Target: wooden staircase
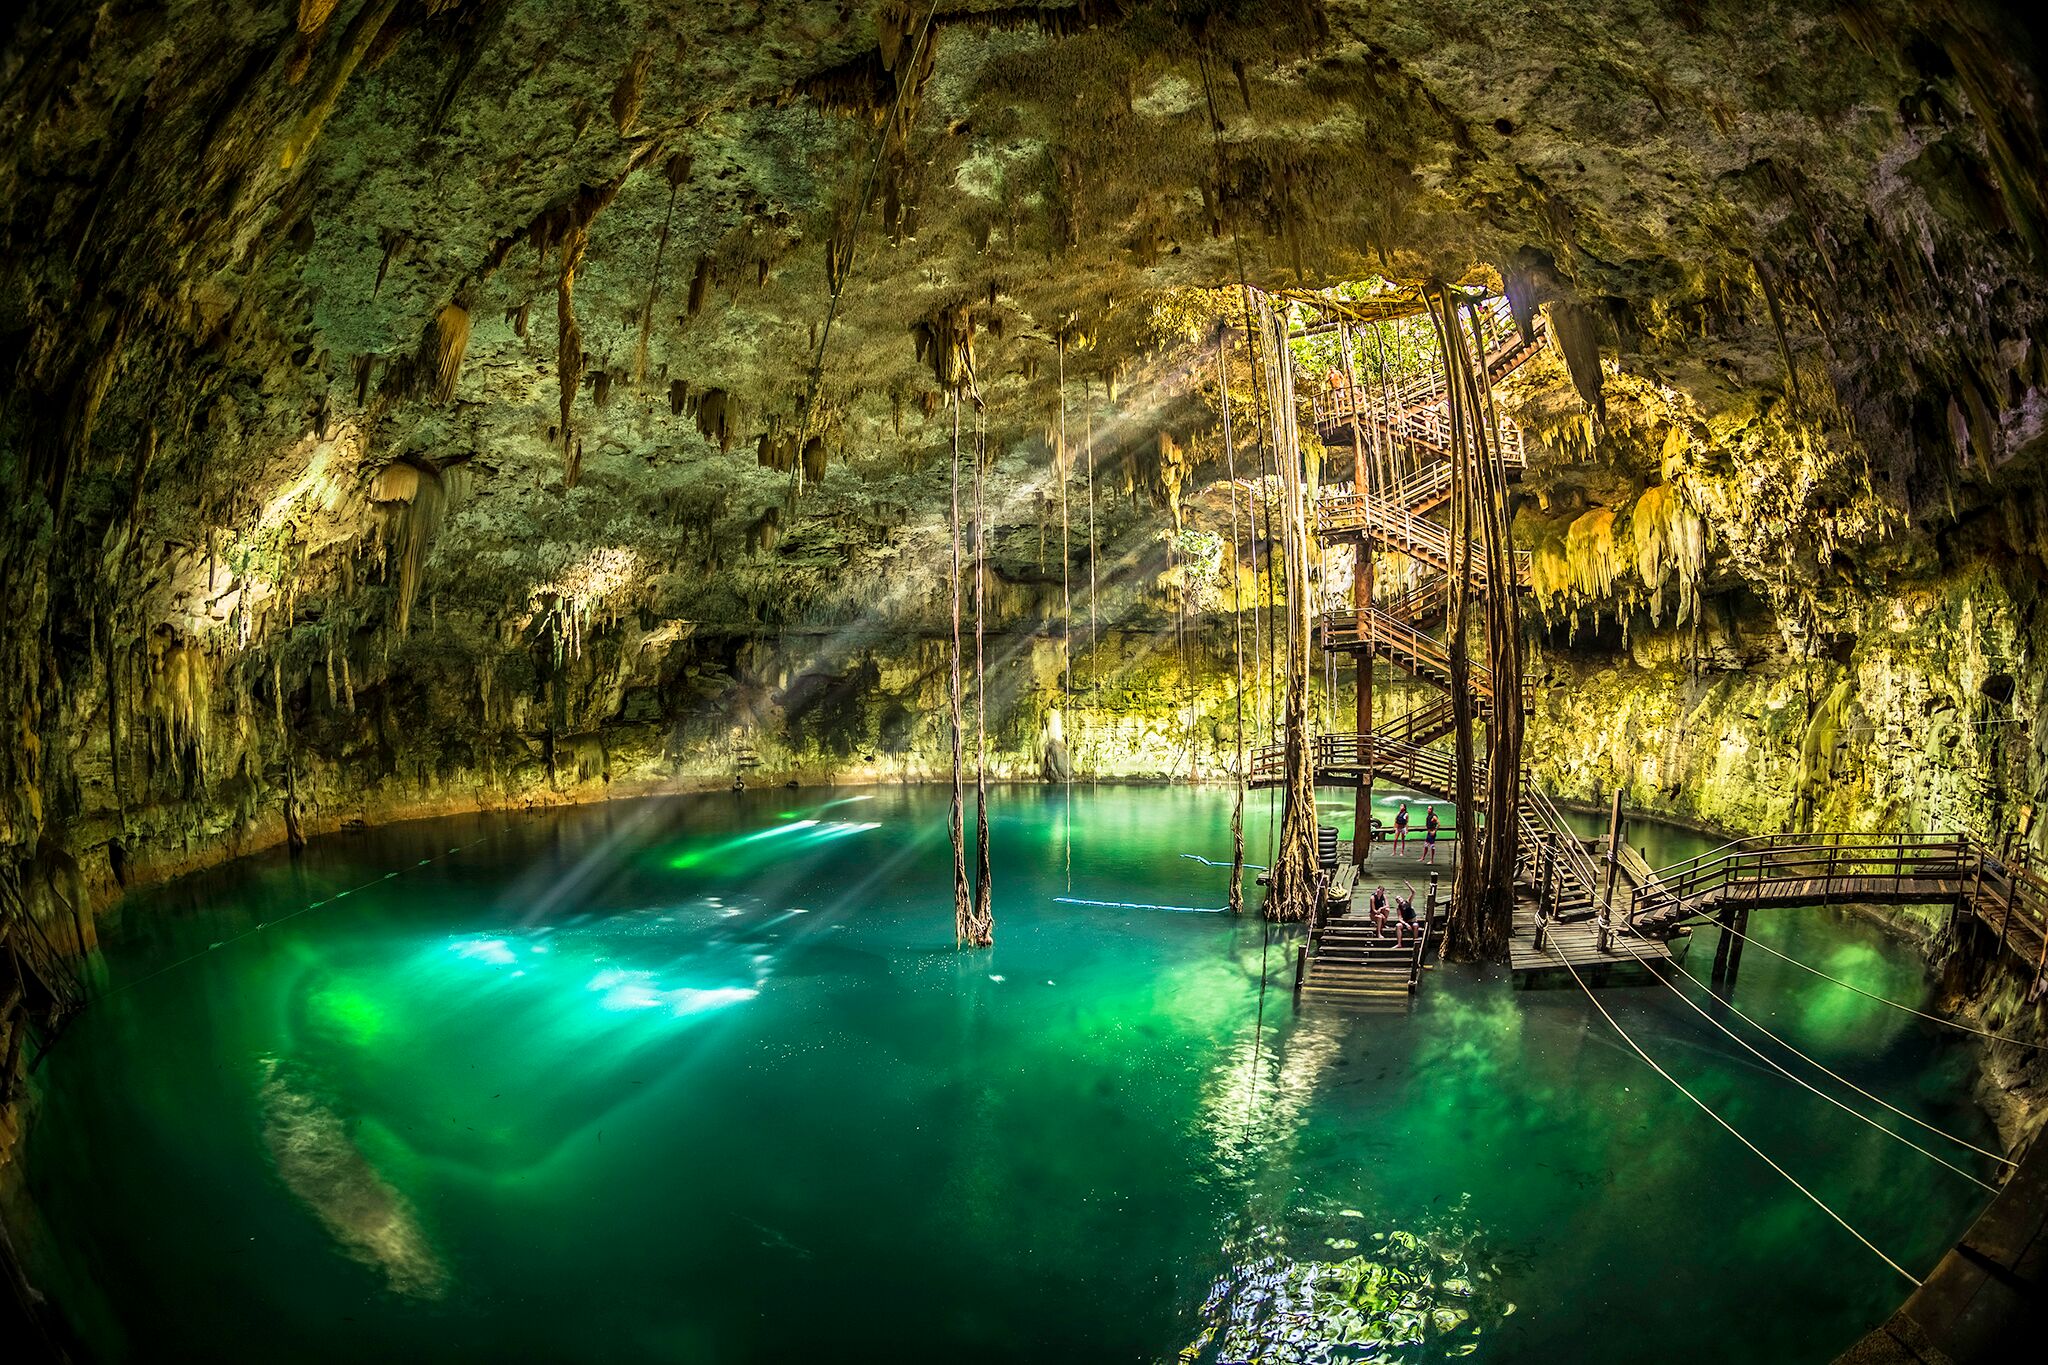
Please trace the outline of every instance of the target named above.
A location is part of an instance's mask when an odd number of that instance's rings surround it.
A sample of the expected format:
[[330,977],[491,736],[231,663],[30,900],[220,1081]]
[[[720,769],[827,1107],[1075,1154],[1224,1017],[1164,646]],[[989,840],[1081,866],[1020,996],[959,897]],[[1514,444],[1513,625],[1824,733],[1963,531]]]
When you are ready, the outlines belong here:
[[[1319,396],[1312,407],[1316,430],[1326,446],[1350,446],[1365,427],[1424,451],[1447,457],[1451,443],[1449,402],[1441,370],[1435,370],[1388,389],[1365,385]],[[1540,315],[1532,320],[1532,329],[1526,336],[1513,319],[1506,298],[1495,295],[1479,308],[1481,331],[1486,338],[1488,383],[1497,384],[1541,350],[1546,327]],[[1524,440],[1518,425],[1504,416],[1499,421],[1498,445],[1504,458],[1519,467],[1524,457]]]
[[[1378,656],[1443,693],[1441,699],[1375,726],[1372,734],[1334,732],[1316,736],[1311,755],[1317,785],[1360,787],[1382,780],[1452,800],[1456,785],[1455,756],[1432,743],[1454,731],[1453,680],[1445,625],[1452,583],[1461,575],[1473,595],[1528,589],[1530,556],[1514,553],[1506,585],[1493,583],[1482,558],[1453,545],[1450,529],[1437,519],[1452,493],[1450,406],[1441,369],[1391,389],[1339,388],[1314,413],[1324,441],[1357,448],[1355,481],[1323,488],[1315,506],[1316,533],[1325,540],[1356,544],[1362,554],[1397,553],[1420,567],[1399,592],[1322,611],[1318,633],[1326,651],[1357,657],[1362,680]],[[1598,917],[1606,899],[1603,879],[1586,846],[1548,797],[1525,776],[1516,810],[1517,874],[1532,926],[1575,925]],[[1394,998],[1420,978],[1402,975],[1402,948],[1377,941],[1370,924],[1338,921],[1313,932],[1303,955],[1302,994],[1375,999]],[[1540,327],[1526,337],[1510,318],[1506,299],[1495,297],[1479,308],[1486,378],[1497,384],[1539,351],[1543,340]],[[1473,661],[1465,672],[1475,718],[1487,722],[1501,703],[1490,668]],[[1526,470],[1526,450],[1519,430],[1503,418],[1492,443],[1504,476],[1512,480]],[[1252,784],[1278,784],[1285,779],[1285,748],[1270,744],[1253,755]],[[1472,776],[1474,792],[1484,803],[1484,764]],[[1606,952],[1609,926],[1601,922],[1597,952]],[[1527,691],[1512,703],[1530,709],[1534,696]],[[1364,446],[1370,430],[1373,462],[1368,467]],[[1535,952],[1545,952],[1538,931]]]
[[1307,1000],[1371,1011],[1406,1011],[1420,978],[1423,935],[1419,931],[1409,934],[1406,943],[1378,933],[1370,920],[1345,918],[1330,921],[1314,934],[1307,952],[1298,994]]

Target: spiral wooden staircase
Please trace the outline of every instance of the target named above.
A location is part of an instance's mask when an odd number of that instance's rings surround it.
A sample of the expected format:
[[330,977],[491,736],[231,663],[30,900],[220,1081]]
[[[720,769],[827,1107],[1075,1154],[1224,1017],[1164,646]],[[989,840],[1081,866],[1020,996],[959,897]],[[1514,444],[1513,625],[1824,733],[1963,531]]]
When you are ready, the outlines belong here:
[[[1324,607],[1318,628],[1322,647],[1355,667],[1360,692],[1356,728],[1313,737],[1316,785],[1355,789],[1358,831],[1370,831],[1370,793],[1377,779],[1450,800],[1456,781],[1454,754],[1435,743],[1453,732],[1454,712],[1447,622],[1454,578],[1462,570],[1473,597],[1528,588],[1529,556],[1513,555],[1513,583],[1494,583],[1477,555],[1466,569],[1441,515],[1452,493],[1450,410],[1443,372],[1438,370],[1397,388],[1342,384],[1314,404],[1315,427],[1328,449],[1350,448],[1355,461],[1352,481],[1322,488],[1314,508],[1315,532],[1324,543],[1356,546],[1359,566],[1349,602]],[[1551,800],[1525,774],[1517,821],[1517,879],[1523,891],[1517,917],[1517,967],[1607,959],[1607,926],[1561,935],[1557,927],[1593,920],[1606,904],[1602,875],[1583,840],[1567,825]],[[1494,297],[1477,309],[1486,378],[1496,384],[1537,353],[1545,338],[1540,317],[1526,334],[1512,321],[1504,298]],[[1323,934],[1313,925],[1302,968],[1302,996],[1340,998],[1357,990],[1355,954],[1322,953]],[[1401,716],[1375,718],[1370,683],[1379,657],[1443,694]],[[1522,433],[1504,415],[1498,422],[1498,439],[1487,443],[1508,481],[1527,467]],[[1473,661],[1467,673],[1475,719],[1488,723],[1501,704],[1488,667]],[[1280,785],[1285,777],[1285,745],[1273,744],[1254,754],[1250,782],[1256,786]],[[1382,555],[1405,557],[1413,568],[1403,579],[1378,590],[1375,560]],[[1372,840],[1354,839],[1354,857],[1363,864]],[[1533,699],[1527,690],[1511,703],[1528,710]],[[1484,792],[1484,769],[1473,774],[1475,789]]]

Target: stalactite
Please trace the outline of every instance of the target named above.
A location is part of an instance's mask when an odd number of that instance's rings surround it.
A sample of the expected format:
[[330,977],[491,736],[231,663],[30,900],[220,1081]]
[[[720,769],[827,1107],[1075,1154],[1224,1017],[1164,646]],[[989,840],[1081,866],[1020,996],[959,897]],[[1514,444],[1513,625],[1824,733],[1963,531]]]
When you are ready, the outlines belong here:
[[639,114],[644,98],[646,82],[654,55],[651,47],[641,47],[629,62],[615,87],[610,100],[610,110],[616,127],[621,136],[630,133]]
[[1603,379],[1595,319],[1590,310],[1576,303],[1556,299],[1544,306],[1551,333],[1564,359],[1574,384],[1586,406],[1602,421],[1605,417]]
[[365,0],[342,37],[341,50],[328,75],[302,113],[287,140],[280,159],[281,168],[289,170],[302,158],[317,136],[347,83],[397,7],[397,0]]
[[689,317],[694,318],[701,313],[707,301],[713,278],[712,259],[707,255],[698,258],[687,296],[686,310]]
[[705,391],[696,401],[696,425],[701,435],[707,440],[716,443],[722,453],[729,453],[736,434],[737,424],[736,404],[725,389],[714,388]]
[[470,310],[457,300],[444,306],[437,315],[432,335],[433,349],[433,394],[435,402],[446,403],[453,398],[470,335]]

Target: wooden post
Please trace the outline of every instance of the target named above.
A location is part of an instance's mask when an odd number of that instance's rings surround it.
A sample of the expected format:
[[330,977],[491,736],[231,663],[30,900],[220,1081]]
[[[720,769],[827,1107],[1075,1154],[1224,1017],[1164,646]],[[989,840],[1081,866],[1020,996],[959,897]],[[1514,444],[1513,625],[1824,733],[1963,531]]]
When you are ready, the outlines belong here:
[[1618,785],[1612,799],[1608,829],[1608,864],[1605,885],[1605,900],[1610,909],[1613,903],[1619,867],[1619,852],[1623,830],[1622,791]]
[[1745,942],[1750,911],[1747,906],[1740,906],[1734,912],[1732,940],[1727,964],[1725,984],[1732,990],[1739,970],[1739,964]]
[[1719,986],[1726,976],[1731,944],[1734,936],[1728,931],[1733,921],[1734,909],[1733,905],[1724,905],[1715,919],[1722,930],[1717,942],[1710,978],[1713,985]]

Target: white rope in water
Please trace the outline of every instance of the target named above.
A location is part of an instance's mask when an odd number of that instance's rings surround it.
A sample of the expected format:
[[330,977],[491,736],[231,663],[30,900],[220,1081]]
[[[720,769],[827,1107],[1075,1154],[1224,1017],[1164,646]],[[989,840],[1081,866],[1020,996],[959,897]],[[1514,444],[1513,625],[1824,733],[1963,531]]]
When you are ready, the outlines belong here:
[[[2017,1163],[2009,1158],[1976,1145],[1893,1105],[1841,1075],[1780,1037],[1724,998],[1723,1006],[1768,1039],[1824,1074],[1880,1106],[1934,1134],[2007,1167],[2016,1167]],[[1712,989],[1682,969],[1675,974],[1707,990]],[[1631,929],[1632,936],[1648,943],[1648,938]]]
[[[1201,855],[1182,853],[1183,858],[1200,862],[1207,866],[1228,868],[1233,865],[1229,862],[1211,860]],[[1261,871],[1270,870],[1264,865],[1258,865],[1246,863],[1242,865],[1247,869]]]
[[2034,1050],[2048,1050],[2048,1044],[1995,1033],[1951,1019],[1878,995],[1796,959],[1732,926],[1715,920],[1714,925],[1724,932],[1729,933],[1819,977],[1867,998],[1942,1025],[1994,1041]]
[[442,853],[419,859],[408,867],[392,870],[362,884],[336,892],[272,919],[257,922],[241,932],[210,944],[205,948],[169,963],[133,981],[127,982],[93,998],[94,1002],[104,1001],[139,987],[225,947],[229,947],[270,927],[287,922],[337,901],[384,884],[415,868],[427,866],[444,858],[488,842],[506,831],[501,830],[449,848]]
[[1768,1165],[1831,1219],[1917,1289],[1923,1282],[1906,1270],[1795,1177],[1655,1061],[1616,1020],[1587,985],[1567,958],[1562,960],[1575,981],[1601,1015],[1635,1054],[1716,1123]]
[[1087,899],[1068,896],[1057,896],[1052,898],[1057,903],[1061,903],[1106,908],[1167,911],[1182,913],[1226,913],[1226,907],[1199,907],[1138,903],[1129,903]]
[[[1882,1133],[1990,1192],[1997,1193],[1997,1187],[1914,1142],[1910,1139],[1885,1127],[1874,1119],[1821,1090],[1803,1078],[1793,1073],[1731,1030],[1688,997],[1661,972],[1656,969],[1651,960],[1622,945],[1621,940],[1615,939],[1616,944],[1631,958],[1643,966],[1678,997],[1680,1001],[1725,1035],[1784,1077]],[[1859,1087],[1852,1087],[1868,1098],[1875,1099]],[[1797,1055],[1804,1056],[1779,1040],[1774,1039]]]

